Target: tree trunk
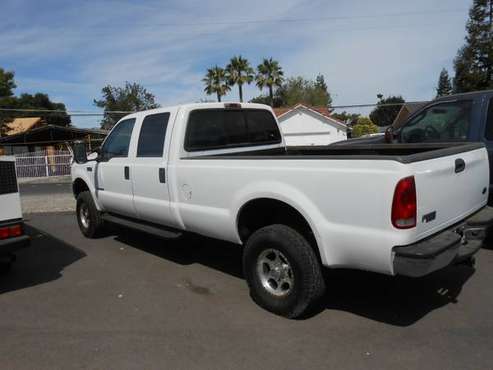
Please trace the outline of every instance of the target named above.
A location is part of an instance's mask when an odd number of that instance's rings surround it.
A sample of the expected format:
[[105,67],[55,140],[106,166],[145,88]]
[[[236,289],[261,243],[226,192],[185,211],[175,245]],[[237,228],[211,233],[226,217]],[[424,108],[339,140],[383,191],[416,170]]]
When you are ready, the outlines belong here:
[[270,102],[271,107],[273,107],[273,90],[272,86],[269,86],[269,90]]
[[243,102],[243,97],[242,84],[237,85],[239,86],[239,94],[240,102]]

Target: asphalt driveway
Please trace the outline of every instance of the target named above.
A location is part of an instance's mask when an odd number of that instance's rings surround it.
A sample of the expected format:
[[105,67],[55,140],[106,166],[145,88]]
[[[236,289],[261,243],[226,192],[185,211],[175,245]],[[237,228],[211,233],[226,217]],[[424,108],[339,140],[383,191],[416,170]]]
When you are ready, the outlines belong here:
[[2,368],[38,368],[151,369],[155,368],[212,369],[273,369],[356,369],[491,369],[493,361],[493,250],[485,249],[480,251],[476,268],[454,266],[426,278],[413,280],[354,271],[334,271],[327,274],[329,290],[322,310],[316,316],[300,321],[292,321],[277,317],[258,308],[250,299],[241,273],[241,254],[239,248],[225,243],[198,237],[188,237],[175,242],[164,241],[132,231],[125,231],[96,240],[82,238],[72,214],[40,214],[27,216],[33,240],[32,247],[19,253],[16,265],[11,273],[0,277],[0,330],[2,334],[0,356]]

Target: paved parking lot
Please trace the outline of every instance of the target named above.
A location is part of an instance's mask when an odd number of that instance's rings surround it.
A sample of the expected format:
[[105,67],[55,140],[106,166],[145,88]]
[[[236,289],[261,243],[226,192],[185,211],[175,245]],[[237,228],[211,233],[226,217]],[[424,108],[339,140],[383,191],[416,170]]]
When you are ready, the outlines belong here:
[[27,215],[33,240],[32,247],[19,253],[16,265],[10,274],[0,277],[0,329],[2,334],[0,356],[2,368],[41,368],[148,369],[156,368],[245,369],[257,368],[308,369],[314,368],[337,369],[492,369],[493,363],[493,250],[480,250],[476,270],[465,266],[454,266],[426,278],[417,280],[394,278],[356,271],[336,271],[328,273],[329,289],[323,310],[313,317],[296,322],[277,317],[260,309],[250,299],[242,277],[240,249],[228,244],[196,237],[173,242],[165,241],[131,231],[95,240],[84,239],[79,232],[74,215],[58,213]]

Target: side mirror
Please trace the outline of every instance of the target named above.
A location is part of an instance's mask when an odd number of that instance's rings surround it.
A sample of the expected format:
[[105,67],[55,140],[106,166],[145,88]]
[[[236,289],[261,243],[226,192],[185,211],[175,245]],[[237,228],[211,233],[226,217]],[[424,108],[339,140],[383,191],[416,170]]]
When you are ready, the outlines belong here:
[[392,143],[395,137],[395,135],[394,130],[392,126],[389,126],[385,131],[384,138],[386,143]]
[[82,141],[78,141],[73,144],[73,151],[74,159],[76,163],[81,164],[85,163],[89,160],[87,158],[86,147],[85,143]]

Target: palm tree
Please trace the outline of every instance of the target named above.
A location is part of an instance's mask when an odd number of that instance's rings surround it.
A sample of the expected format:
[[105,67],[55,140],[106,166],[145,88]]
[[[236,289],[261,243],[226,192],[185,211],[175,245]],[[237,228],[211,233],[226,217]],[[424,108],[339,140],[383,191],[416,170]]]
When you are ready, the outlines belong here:
[[206,76],[202,80],[205,84],[204,91],[209,95],[216,94],[218,102],[221,102],[221,97],[225,95],[230,90],[230,86],[227,84],[226,73],[224,69],[216,65],[212,68],[207,69]]
[[257,84],[260,90],[261,90],[267,86],[269,90],[269,94],[271,105],[273,105],[273,91],[274,87],[280,87],[284,80],[284,73],[278,62],[270,58],[268,59],[264,59],[262,63],[258,65],[257,69],[258,71],[256,78]]
[[251,67],[247,59],[245,59],[241,56],[234,56],[230,61],[226,68],[228,83],[232,86],[236,84],[238,85],[240,102],[243,102],[243,92],[242,87],[245,83],[249,84],[253,81],[254,77],[254,71]]

